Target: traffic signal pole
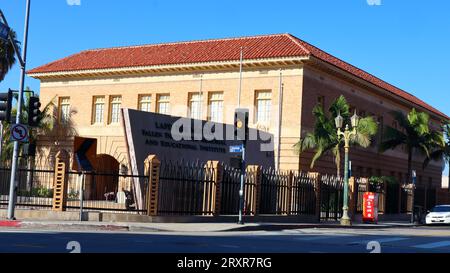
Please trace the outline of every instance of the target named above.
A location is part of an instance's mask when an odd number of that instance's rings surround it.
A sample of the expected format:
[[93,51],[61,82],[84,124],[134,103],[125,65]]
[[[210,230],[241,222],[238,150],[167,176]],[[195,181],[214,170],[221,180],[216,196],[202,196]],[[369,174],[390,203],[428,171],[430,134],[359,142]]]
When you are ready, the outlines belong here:
[[0,160],[1,160],[3,145],[3,122],[0,121]]
[[[24,31],[24,35],[22,53],[22,58],[16,50],[16,53],[21,61],[21,69],[20,86],[18,99],[16,120],[16,124],[20,124],[23,100],[24,86],[25,82],[26,66],[27,44],[28,40],[29,18],[30,10],[30,4],[31,0],[27,0],[26,7],[26,11]],[[19,150],[19,142],[15,140],[14,145],[13,156],[12,160],[11,173],[10,187],[8,207],[8,220],[15,220],[15,203],[16,191],[17,187],[16,182],[17,167]]]
[[238,224],[244,225],[243,217],[244,205],[245,205],[244,192],[245,179],[246,173],[245,175],[246,170],[245,155],[246,145],[244,140],[243,144],[242,153],[242,160],[241,175],[240,180],[239,201],[239,217]]

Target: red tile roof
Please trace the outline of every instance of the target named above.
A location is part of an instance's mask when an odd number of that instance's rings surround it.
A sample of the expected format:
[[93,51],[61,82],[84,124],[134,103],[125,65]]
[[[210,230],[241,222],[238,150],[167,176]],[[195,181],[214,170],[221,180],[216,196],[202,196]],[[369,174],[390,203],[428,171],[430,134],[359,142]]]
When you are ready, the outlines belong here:
[[223,39],[183,42],[112,48],[87,50],[30,70],[28,74],[90,70],[96,70],[116,68],[126,68],[160,65],[188,64],[239,60],[241,47],[245,47],[245,59],[263,59],[293,57],[314,57],[337,67],[392,93],[412,103],[422,107],[443,118],[450,119],[448,116],[414,96],[364,71],[335,57],[300,39],[289,34],[270,35]]

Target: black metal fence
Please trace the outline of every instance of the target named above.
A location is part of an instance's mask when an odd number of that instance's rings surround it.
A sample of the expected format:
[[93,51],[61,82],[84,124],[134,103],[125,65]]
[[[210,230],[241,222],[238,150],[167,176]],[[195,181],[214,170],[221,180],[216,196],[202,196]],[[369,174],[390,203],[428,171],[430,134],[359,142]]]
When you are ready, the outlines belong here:
[[316,198],[313,177],[307,173],[301,172],[300,173],[288,171],[278,171],[271,169],[262,170],[260,212],[262,214],[270,214],[281,215],[285,214],[296,215],[313,215],[315,212]]
[[414,205],[416,206],[420,206],[424,212],[425,211],[430,210],[435,206],[436,202],[436,188],[427,188],[419,186],[415,189],[414,196]]
[[[343,197],[343,179],[330,175],[320,175],[318,179],[305,172],[279,171],[261,168],[256,171],[247,171],[244,180],[244,215],[264,214],[269,215],[314,215],[320,206],[320,219],[325,220],[337,220],[342,217]],[[212,215],[217,213],[221,215],[237,215],[239,211],[239,195],[241,179],[241,170],[225,165],[162,161],[160,166],[157,209],[158,215]],[[129,213],[147,213],[149,177],[118,174],[68,172],[66,210],[79,210],[81,204],[84,211],[95,211]],[[21,168],[18,172],[17,199],[17,208],[50,210],[53,204],[54,170],[29,170]],[[388,184],[384,193],[385,213],[409,212],[411,191],[404,185]],[[415,191],[415,204],[428,209],[432,208],[436,202],[436,189],[427,189],[418,187]],[[356,179],[354,197],[357,214],[363,211],[363,193],[375,190],[366,179]],[[10,173],[10,168],[0,168],[0,209],[8,206]],[[83,203],[79,202],[81,189],[83,193]],[[317,204],[316,196],[320,196],[320,204]],[[320,192],[316,192],[316,186],[320,186]],[[217,184],[219,174],[221,179]]]
[[[223,165],[223,173],[222,180],[220,186],[220,215],[237,215],[239,212],[239,203],[240,201],[239,194],[241,182],[241,178],[242,170],[234,168],[227,165]],[[253,173],[246,173],[244,180],[244,208],[243,215],[249,215],[253,212],[252,204],[248,201],[252,200],[252,195],[255,194],[256,181]]]
[[302,172],[293,174],[292,195],[291,203],[292,205],[290,213],[294,215],[315,215],[316,204],[317,200],[316,201],[315,183],[311,176],[307,173]]
[[[140,176],[106,173],[94,173],[68,172],[67,201],[66,210],[80,210],[81,199],[80,192],[83,191],[83,201],[82,206],[84,211],[91,211],[114,212],[137,214],[138,213],[145,213],[147,210],[146,206],[148,185],[148,177],[144,176]],[[83,188],[80,187],[83,183]]]
[[289,192],[289,186],[290,176],[289,172],[276,171],[272,169],[262,169],[261,190],[260,214],[273,214],[275,215],[288,214],[288,209],[286,205],[287,200],[290,199]]
[[[88,211],[109,211],[129,213],[146,213],[146,196],[148,184],[148,177],[116,174],[109,174],[91,173],[85,174],[84,180],[82,173],[73,172],[69,172],[67,177],[68,181],[66,210],[79,210],[81,202],[80,199],[81,184],[83,183],[83,210]],[[18,183],[17,188],[16,209],[30,209],[51,210],[53,205],[54,183],[54,170],[36,170],[18,169],[17,176]],[[11,170],[10,168],[0,168],[0,208],[4,208],[8,207]],[[140,186],[140,191],[136,193],[137,187],[138,182]],[[137,202],[140,197],[141,207],[139,207]]]
[[212,214],[213,203],[215,196],[215,168],[211,165],[206,165],[200,162],[192,163],[162,161],[160,167],[160,171],[158,195],[158,214],[163,215],[199,215]]
[[[17,174],[17,180],[18,182],[17,187],[16,208],[21,209],[29,208],[50,209],[52,208],[53,194],[53,188],[54,170],[36,170],[18,169]],[[0,168],[0,208],[5,208],[8,206],[10,185],[11,172],[11,168]]]
[[[162,161],[160,167],[160,172],[158,194],[158,214],[163,215],[210,215],[214,214],[216,198],[220,207],[219,214],[224,215],[237,215],[239,211],[239,195],[242,171],[226,165],[208,165],[201,163],[168,162]],[[257,213],[257,205],[259,214],[281,215],[313,215],[315,211],[316,199],[314,188],[314,180],[306,173],[297,173],[276,171],[272,169],[260,169],[260,171],[252,170],[246,171],[244,179],[244,202],[243,215],[253,215]],[[216,185],[217,177],[221,173],[221,182]],[[217,192],[221,193],[216,196],[216,187],[220,187]],[[216,168],[221,168],[220,173]],[[258,180],[260,184],[258,189]]]
[[320,176],[321,189],[320,191],[321,209],[320,218],[323,220],[332,220],[336,221],[342,217],[343,209],[343,179],[339,177],[328,175]]
[[386,194],[385,192],[386,198],[386,204],[385,213],[392,214],[399,213],[401,210],[401,201],[400,201],[402,197],[401,190],[402,189],[400,184],[398,183],[387,183],[386,188]]

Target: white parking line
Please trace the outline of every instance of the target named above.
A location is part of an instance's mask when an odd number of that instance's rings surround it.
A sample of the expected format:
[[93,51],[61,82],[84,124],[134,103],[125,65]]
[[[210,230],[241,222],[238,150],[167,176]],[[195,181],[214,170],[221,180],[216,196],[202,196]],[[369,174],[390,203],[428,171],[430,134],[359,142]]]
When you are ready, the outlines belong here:
[[432,243],[417,245],[416,245],[412,247],[426,249],[438,248],[443,247],[450,246],[450,241],[439,241],[441,242],[436,242]]
[[361,240],[362,241],[355,241],[348,244],[366,244],[372,241],[375,241],[379,243],[383,243],[399,241],[410,239],[411,238],[399,237],[391,237],[387,238],[383,238],[377,239],[379,238]]

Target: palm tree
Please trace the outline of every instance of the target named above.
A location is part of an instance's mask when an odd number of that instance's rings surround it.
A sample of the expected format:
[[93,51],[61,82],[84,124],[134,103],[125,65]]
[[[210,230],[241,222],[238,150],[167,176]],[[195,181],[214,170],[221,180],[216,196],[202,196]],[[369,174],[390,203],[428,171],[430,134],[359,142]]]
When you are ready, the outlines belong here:
[[[0,40],[0,81],[2,81],[6,75],[15,63],[16,61],[15,57],[15,53],[13,45],[8,40],[8,42]],[[15,32],[11,30],[9,35],[11,35],[13,40],[16,41],[16,34]]]
[[416,111],[416,109],[412,109],[407,115],[400,111],[393,111],[391,113],[395,121],[402,130],[387,126],[384,134],[384,140],[380,146],[380,151],[384,152],[390,149],[394,149],[400,146],[404,145],[408,155],[408,175],[411,179],[412,171],[412,164],[414,153],[418,151],[430,157],[429,148],[432,143],[439,139],[439,133],[434,131],[430,132],[429,125],[429,115],[425,113]]
[[[445,122],[443,126],[442,125],[443,132],[438,138],[434,140],[434,144],[432,148],[433,150],[430,154],[425,160],[423,164],[423,168],[425,169],[428,165],[431,160],[436,161],[444,160],[449,166],[450,167],[450,121],[446,121],[448,122]],[[450,176],[450,169],[449,170],[449,178]]]
[[[349,125],[350,123],[350,108],[344,96],[340,95],[332,104],[328,110],[329,114],[326,113],[321,104],[314,107],[313,112],[315,119],[314,131],[306,134],[294,147],[297,153],[300,153],[309,149],[314,149],[315,152],[311,162],[310,168],[314,168],[316,162],[325,155],[331,152],[334,157],[338,176],[341,176],[341,150],[343,146],[343,139],[338,137],[335,122],[335,118],[340,114]],[[357,134],[351,138],[351,144],[360,146],[366,148],[371,145],[372,138],[377,132],[378,128],[377,124],[372,117],[365,117],[360,120],[357,129]]]

